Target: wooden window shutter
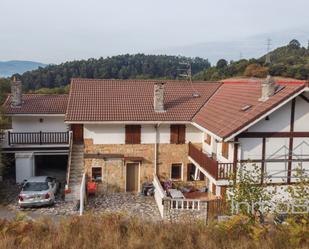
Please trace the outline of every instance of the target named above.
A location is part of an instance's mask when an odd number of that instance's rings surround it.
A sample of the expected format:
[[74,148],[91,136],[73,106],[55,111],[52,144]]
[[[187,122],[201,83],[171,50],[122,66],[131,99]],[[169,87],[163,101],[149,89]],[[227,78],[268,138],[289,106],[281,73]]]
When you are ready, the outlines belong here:
[[186,132],[185,134],[186,126],[184,125],[179,125],[178,128],[178,143],[180,144],[184,144],[185,142],[185,138],[186,140],[185,136]]
[[128,144],[140,144],[141,142],[141,126],[139,125],[126,125],[125,128],[125,143]]
[[227,159],[228,159],[229,151],[229,144],[224,142],[222,144],[222,156],[226,158]]
[[141,142],[141,126],[139,125],[135,125],[131,127],[133,127],[133,144],[140,144]]
[[130,125],[126,125],[125,128],[125,143],[127,144],[131,144],[132,140],[132,129]]
[[178,126],[176,125],[171,125],[170,128],[170,143],[173,144],[177,144],[178,142]]
[[205,139],[205,143],[208,143],[206,144],[211,145],[211,136],[209,134],[205,134],[206,138]]

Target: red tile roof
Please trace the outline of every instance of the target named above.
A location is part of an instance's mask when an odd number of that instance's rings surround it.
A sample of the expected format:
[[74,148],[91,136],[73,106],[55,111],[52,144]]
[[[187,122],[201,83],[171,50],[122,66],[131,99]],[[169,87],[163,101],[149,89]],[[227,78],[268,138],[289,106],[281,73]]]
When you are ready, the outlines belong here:
[[[262,102],[258,101],[261,94],[261,84],[258,82],[225,82],[205,105],[201,109],[195,116],[192,121],[203,127],[213,133],[222,138],[226,138],[240,130],[296,93],[305,87],[305,83],[301,82],[276,82],[285,87],[267,100],[268,101]],[[247,105],[252,105],[249,109],[245,111],[240,110]]]
[[68,99],[68,95],[65,94],[59,95],[33,94],[23,94],[23,102],[21,107],[11,107],[11,100],[12,98],[10,94],[3,105],[5,110],[6,114],[65,114],[67,106]]
[[166,112],[160,113],[155,112],[153,107],[154,87],[154,83],[159,82],[156,80],[110,80],[88,79],[72,79],[69,100],[65,121],[190,121],[195,114],[205,103],[219,87],[222,83],[214,82],[194,82],[193,87],[200,95],[200,97],[193,97],[193,91],[191,85],[185,81],[165,81],[165,106]]

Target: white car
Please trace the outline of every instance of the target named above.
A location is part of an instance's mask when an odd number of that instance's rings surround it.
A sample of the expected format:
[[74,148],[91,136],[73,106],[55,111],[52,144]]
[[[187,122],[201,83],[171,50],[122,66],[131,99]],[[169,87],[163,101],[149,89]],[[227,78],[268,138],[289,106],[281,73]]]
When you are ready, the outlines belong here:
[[37,177],[32,177],[27,180],[24,184],[20,193],[18,202],[20,207],[26,207],[41,206],[50,205],[54,204],[55,200],[55,196],[58,188],[58,184],[55,178],[47,176],[35,176]]

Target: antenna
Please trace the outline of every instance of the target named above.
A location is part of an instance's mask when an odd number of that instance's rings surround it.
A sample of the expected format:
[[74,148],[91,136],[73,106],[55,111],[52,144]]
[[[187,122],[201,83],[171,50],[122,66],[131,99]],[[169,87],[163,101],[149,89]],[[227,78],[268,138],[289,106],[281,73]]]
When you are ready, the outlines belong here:
[[178,64],[183,65],[187,67],[183,69],[178,69],[176,70],[181,71],[183,72],[179,74],[180,77],[184,77],[189,83],[191,87],[193,93],[192,94],[193,97],[200,97],[200,94],[194,89],[192,79],[192,71],[191,64],[188,62],[182,62]]
[[267,38],[266,45],[266,53],[267,51],[266,57],[265,64],[270,64],[271,62],[270,51],[272,43],[271,44],[272,40],[269,38]]
[[239,57],[241,61],[243,59],[243,55],[241,51],[240,50]]

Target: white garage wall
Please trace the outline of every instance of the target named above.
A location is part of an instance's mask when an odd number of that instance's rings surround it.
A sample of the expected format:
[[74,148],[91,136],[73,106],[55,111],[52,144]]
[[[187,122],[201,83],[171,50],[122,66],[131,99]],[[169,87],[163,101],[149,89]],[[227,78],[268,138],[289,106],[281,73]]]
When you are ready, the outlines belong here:
[[[55,131],[59,132],[63,132],[68,131],[68,127],[64,122],[64,115],[63,117],[59,116],[49,116],[51,117],[43,116],[16,116],[12,117],[12,128],[14,132],[37,132],[41,131],[46,132],[55,132]],[[42,124],[40,121],[41,117],[43,120]]]

